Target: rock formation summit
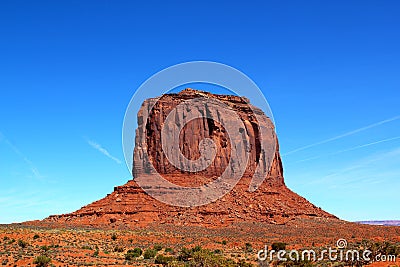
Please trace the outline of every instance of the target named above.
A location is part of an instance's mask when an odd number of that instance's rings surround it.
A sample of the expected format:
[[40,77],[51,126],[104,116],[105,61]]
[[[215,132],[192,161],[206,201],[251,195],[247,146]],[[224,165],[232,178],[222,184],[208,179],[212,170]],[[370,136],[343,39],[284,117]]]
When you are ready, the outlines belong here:
[[[53,223],[74,226],[121,227],[133,228],[146,226],[153,223],[159,224],[194,225],[213,227],[221,227],[238,222],[264,222],[276,224],[282,224],[299,217],[337,218],[322,210],[286,187],[283,175],[283,169],[276,136],[269,136],[274,143],[274,153],[270,159],[264,155],[260,145],[260,129],[273,129],[273,122],[259,109],[251,105],[245,97],[226,95],[219,95],[191,89],[186,89],[178,93],[165,94],[159,97],[145,100],[138,113],[137,119],[138,125],[133,153],[133,179],[121,186],[115,187],[113,192],[105,197],[69,214],[53,215],[45,219],[44,223]],[[240,131],[246,144],[248,158],[242,177],[232,189],[223,196],[206,205],[187,207],[181,207],[163,203],[149,195],[148,191],[139,186],[139,179],[153,178],[155,171],[166,180],[178,185],[186,187],[202,186],[216,180],[229,166],[233,173],[242,162],[236,160],[234,165],[229,165],[230,160],[238,155],[232,154],[234,144],[228,136],[225,128],[219,121],[229,121],[229,117],[215,118],[219,114],[211,114],[207,108],[195,110],[198,114],[209,115],[201,118],[185,121],[185,113],[176,114],[172,120],[174,124],[181,126],[181,130],[176,137],[179,143],[179,150],[183,156],[175,158],[178,163],[171,164],[171,159],[164,152],[162,142],[162,128],[167,122],[168,114],[181,103],[198,98],[205,98],[221,102],[236,113],[244,126]],[[179,168],[179,164],[184,165],[184,158],[195,161],[201,157],[201,142],[205,139],[214,141],[215,157],[203,159],[209,167],[196,171],[197,165],[189,165]],[[255,191],[250,192],[249,187],[257,166],[270,166],[265,178]],[[186,106],[188,110],[194,107]],[[167,132],[168,137],[173,134]]]

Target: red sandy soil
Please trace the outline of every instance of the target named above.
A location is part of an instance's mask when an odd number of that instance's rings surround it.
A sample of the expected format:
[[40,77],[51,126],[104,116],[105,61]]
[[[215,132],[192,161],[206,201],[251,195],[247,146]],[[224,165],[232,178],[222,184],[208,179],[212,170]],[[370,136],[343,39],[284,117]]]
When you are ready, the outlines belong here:
[[[154,266],[154,260],[138,259],[132,262],[125,261],[125,255],[128,250],[137,247],[144,249],[151,248],[156,244],[160,244],[164,249],[158,254],[165,254],[165,248],[172,248],[176,255],[183,246],[189,248],[197,246],[211,250],[220,249],[224,256],[236,260],[243,259],[250,263],[257,264],[256,252],[266,245],[270,245],[274,242],[284,242],[288,244],[286,249],[310,249],[320,247],[335,247],[338,239],[342,238],[346,239],[349,245],[365,239],[378,242],[386,241],[396,244],[400,244],[400,227],[363,225],[346,222],[330,218],[299,218],[282,225],[277,225],[265,223],[236,223],[224,228],[212,228],[191,226],[161,225],[149,225],[148,227],[129,230],[109,230],[89,228],[61,228],[29,227],[18,224],[0,226],[0,245],[1,249],[0,262],[5,266],[24,266],[33,265],[34,258],[39,255],[48,255],[55,266],[68,266],[101,265],[120,266],[128,264],[135,266]],[[375,262],[370,266],[399,266],[399,261],[395,262]],[[246,252],[245,247],[246,242],[252,245],[253,252]],[[18,240],[22,240],[27,243],[25,249],[18,245]],[[47,252],[43,250],[42,246],[51,247]],[[112,234],[116,234],[116,239],[112,240]],[[97,247],[99,256],[94,255]],[[121,247],[120,252],[114,250]],[[40,237],[33,239],[36,234]],[[11,242],[13,238],[16,242]]]

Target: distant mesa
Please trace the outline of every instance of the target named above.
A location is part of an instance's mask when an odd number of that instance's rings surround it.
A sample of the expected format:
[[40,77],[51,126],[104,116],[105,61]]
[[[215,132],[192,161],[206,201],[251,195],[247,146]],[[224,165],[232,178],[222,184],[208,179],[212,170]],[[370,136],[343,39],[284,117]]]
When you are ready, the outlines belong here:
[[[223,227],[233,223],[242,222],[264,222],[274,224],[284,224],[291,220],[298,218],[307,218],[338,219],[333,215],[329,214],[287,188],[284,181],[282,165],[277,137],[273,136],[275,151],[271,158],[271,163],[262,154],[260,148],[260,127],[268,127],[273,129],[274,125],[268,117],[259,109],[250,105],[248,98],[229,95],[218,95],[192,89],[186,89],[178,93],[166,94],[159,97],[145,100],[138,113],[138,127],[136,132],[133,167],[133,173],[134,179],[130,180],[124,185],[115,187],[113,192],[105,197],[69,214],[53,215],[40,222],[42,224],[75,226],[93,226],[98,227],[133,228],[156,224],[193,225],[212,227]],[[144,175],[151,176],[154,169],[167,180],[175,184],[189,187],[200,186],[215,180],[226,168],[231,157],[231,145],[224,129],[217,118],[213,118],[196,119],[189,122],[184,126],[179,134],[179,144],[181,152],[189,159],[195,160],[200,157],[199,142],[205,138],[211,139],[215,145],[215,156],[209,167],[198,172],[184,171],[171,164],[163,152],[161,141],[161,129],[169,113],[177,106],[184,101],[203,97],[220,101],[228,106],[237,113],[245,128],[241,132],[249,148],[249,160],[242,178],[226,195],[206,205],[191,207],[178,207],[160,202],[145,192],[135,180]],[[271,166],[265,179],[256,191],[249,193],[249,186],[257,165],[267,163]],[[176,116],[175,124],[182,124],[186,123],[182,117]],[[256,118],[254,112],[263,115],[265,121],[259,122]],[[147,121],[143,121],[144,112],[148,115]],[[207,112],[205,108],[197,112]],[[144,154],[148,154],[148,158],[143,158]],[[223,118],[229,123],[230,118]]]
[[357,221],[356,223],[362,224],[375,225],[392,226],[400,226],[400,220],[373,220],[369,221]]

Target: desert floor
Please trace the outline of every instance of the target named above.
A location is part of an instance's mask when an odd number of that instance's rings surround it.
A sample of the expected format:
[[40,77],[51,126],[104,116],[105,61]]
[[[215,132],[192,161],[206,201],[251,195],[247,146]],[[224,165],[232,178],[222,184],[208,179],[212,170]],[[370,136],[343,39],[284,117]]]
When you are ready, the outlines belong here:
[[[286,243],[286,250],[296,249],[300,250],[309,249],[317,250],[329,247],[335,248],[337,239],[346,239],[349,248],[361,249],[368,244],[372,244],[383,252],[396,254],[396,261],[364,263],[373,266],[400,266],[399,256],[400,250],[400,227],[395,227],[360,225],[336,220],[315,218],[313,219],[296,219],[284,225],[253,223],[234,224],[223,228],[210,228],[190,226],[164,225],[151,225],[145,228],[135,229],[106,229],[82,228],[64,225],[27,225],[17,224],[0,226],[0,263],[4,266],[109,266],[162,266],[158,262],[170,266],[252,266],[258,266],[257,252],[267,245],[270,250],[273,243]],[[323,261],[319,262],[300,262],[296,263],[274,262],[274,265],[290,266],[340,266],[351,265],[351,263],[342,261]],[[126,256],[136,248],[141,248],[143,255]],[[46,256],[51,262],[38,263],[37,256]],[[145,251],[149,249],[146,259],[144,257]]]

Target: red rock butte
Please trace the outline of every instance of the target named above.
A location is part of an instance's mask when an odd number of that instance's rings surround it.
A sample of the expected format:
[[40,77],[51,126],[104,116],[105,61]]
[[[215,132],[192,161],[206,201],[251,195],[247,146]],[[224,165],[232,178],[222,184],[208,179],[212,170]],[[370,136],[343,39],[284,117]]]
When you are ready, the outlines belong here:
[[[335,219],[336,217],[326,212],[292,191],[285,185],[282,165],[277,137],[275,153],[267,177],[255,192],[249,192],[249,185],[256,166],[263,160],[259,147],[259,123],[254,116],[257,112],[267,118],[266,123],[268,127],[274,127],[270,119],[259,109],[249,104],[248,98],[229,95],[219,95],[191,89],[186,89],[176,94],[165,94],[158,98],[147,99],[142,105],[138,113],[138,128],[136,132],[133,168],[133,179],[121,186],[115,187],[113,192],[105,197],[69,214],[53,215],[43,220],[43,223],[48,223],[56,225],[109,227],[116,228],[133,228],[156,224],[193,225],[212,227],[223,227],[236,222],[264,222],[274,224],[284,224],[291,220],[298,218],[318,217]],[[169,112],[185,100],[197,98],[205,97],[221,101],[234,110],[239,116],[246,128],[245,134],[251,148],[248,163],[245,173],[232,190],[221,198],[206,205],[194,207],[177,207],[160,202],[149,195],[134,181],[139,176],[153,175],[148,166],[149,162],[165,178],[173,183],[185,186],[197,186],[210,182],[221,174],[226,167],[230,157],[230,144],[223,128],[217,121],[207,118],[193,120],[185,126],[180,134],[179,143],[182,154],[191,159],[199,157],[199,142],[205,138],[211,138],[216,145],[217,156],[208,168],[197,173],[181,171],[169,163],[163,152],[160,142],[161,128]],[[149,156],[147,161],[142,154],[146,151]],[[145,129],[145,135],[141,134],[140,129]],[[147,121],[142,120],[146,112]],[[183,123],[177,119],[176,123]]]

